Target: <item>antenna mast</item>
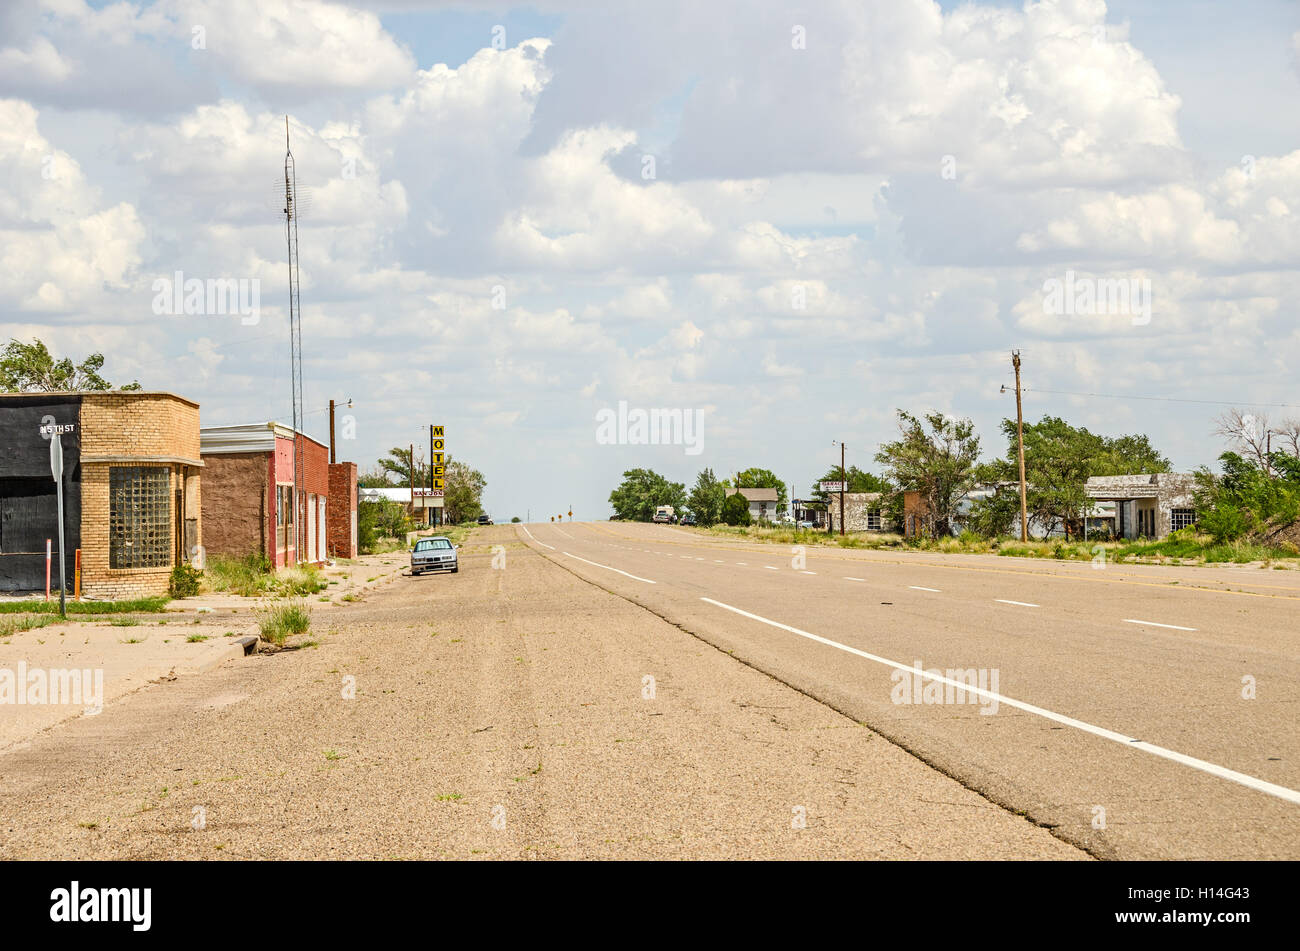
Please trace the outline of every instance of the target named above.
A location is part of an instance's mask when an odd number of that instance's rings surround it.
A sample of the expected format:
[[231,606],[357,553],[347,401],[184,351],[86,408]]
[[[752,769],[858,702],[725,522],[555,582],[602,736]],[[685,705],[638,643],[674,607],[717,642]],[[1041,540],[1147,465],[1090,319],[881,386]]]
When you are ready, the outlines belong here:
[[288,251],[289,297],[289,324],[291,348],[292,417],[294,453],[294,497],[293,504],[295,563],[303,561],[306,514],[301,503],[305,497],[302,486],[305,448],[301,433],[303,421],[301,323],[298,227],[298,199],[294,161],[289,143],[289,120],[286,114],[286,155],[284,167],[284,210]]

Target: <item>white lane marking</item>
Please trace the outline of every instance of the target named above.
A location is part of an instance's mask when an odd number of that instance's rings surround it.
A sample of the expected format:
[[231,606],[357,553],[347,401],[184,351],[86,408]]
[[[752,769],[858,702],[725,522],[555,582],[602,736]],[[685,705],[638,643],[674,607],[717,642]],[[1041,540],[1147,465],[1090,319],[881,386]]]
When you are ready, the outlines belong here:
[[747,563],[741,562],[737,562],[736,565],[743,566],[747,566]]
[[716,559],[715,558],[714,563],[718,563],[720,564],[724,562],[720,559]]
[[845,576],[845,580],[860,582],[864,582],[866,579],[848,576]]
[[526,526],[521,525],[521,527],[531,540],[542,546],[552,550],[555,550],[554,546],[546,544],[535,538]]
[[998,602],[1013,605],[1034,608],[1040,607],[1040,605],[1029,603],[1003,599],[992,599]]
[[940,589],[935,589],[927,587],[917,586],[908,586],[914,590],[918,590],[936,593],[941,593]]
[[778,567],[770,566],[763,566],[768,570],[780,570]]
[[1131,623],[1192,632],[1198,630],[1194,628],[1150,621],[1133,619],[1123,619],[1125,623]]
[[615,572],[636,580],[652,584],[657,584],[653,580],[633,575],[620,569],[590,561],[584,558],[572,554],[567,552],[561,552],[567,556],[579,560],[591,565]]
[[1114,742],[1131,749],[1136,749],[1285,800],[1300,805],[1300,792],[1141,740],[984,689],[970,686],[960,681],[937,675],[783,624],[703,596],[701,600],[745,617],[892,668],[968,691],[974,694]]
[[807,575],[814,575],[817,573],[816,572],[808,570],[801,570],[801,573],[803,573]]

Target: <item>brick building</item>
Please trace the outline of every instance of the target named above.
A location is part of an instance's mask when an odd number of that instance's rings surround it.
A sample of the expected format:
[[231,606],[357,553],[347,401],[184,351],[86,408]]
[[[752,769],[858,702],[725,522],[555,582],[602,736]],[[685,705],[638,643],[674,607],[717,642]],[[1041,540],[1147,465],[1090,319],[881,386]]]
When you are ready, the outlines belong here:
[[[301,432],[302,468],[298,497],[294,505],[294,429],[275,422],[230,426],[203,427],[201,431],[201,457],[205,466],[204,508],[208,518],[205,548],[208,554],[241,557],[253,553],[264,555],[276,568],[303,562],[321,563],[330,556],[351,557],[356,554],[356,468],[354,463],[330,464],[327,446]],[[303,551],[297,551],[300,525]]]
[[[57,494],[50,468],[50,444],[40,431],[47,422],[60,427],[63,456],[65,570],[70,589],[74,585],[75,551],[81,548],[81,591],[89,598],[128,598],[166,593],[171,571],[202,544],[198,404],[169,393],[106,391],[73,393],[0,394],[0,426],[6,451],[0,459],[0,591],[44,590],[46,539],[50,539],[57,560]],[[59,576],[57,562],[50,572],[55,585]]]

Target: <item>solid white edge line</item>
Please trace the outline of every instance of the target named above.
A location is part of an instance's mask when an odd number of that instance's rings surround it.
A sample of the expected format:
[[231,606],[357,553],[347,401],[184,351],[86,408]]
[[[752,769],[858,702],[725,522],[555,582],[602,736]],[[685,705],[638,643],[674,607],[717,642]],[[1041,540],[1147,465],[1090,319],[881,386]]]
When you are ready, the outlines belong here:
[[1004,599],[993,599],[994,601],[1014,605],[1035,608],[1037,608],[1041,605]]
[[519,527],[521,527],[531,540],[542,546],[555,551],[555,547],[542,542],[534,537],[525,524]]
[[706,597],[701,600],[740,615],[889,667],[959,688],[974,694],[1114,742],[1131,749],[1136,749],[1276,797],[1300,805],[1300,792],[1143,741],[991,691],[969,685],[960,681],[929,673],[763,617]]
[[590,561],[565,551],[562,554],[594,566],[615,572],[636,580],[656,585],[656,581],[633,575],[620,569]]
[[844,580],[847,580],[859,582],[865,582],[866,579],[860,578],[855,577],[845,576]]
[[1189,627],[1135,619],[1122,619],[1126,623],[1130,623],[1192,632],[1196,631],[1197,629]]
[[927,587],[913,585],[908,587],[914,590],[918,590],[936,593],[941,593],[940,589],[935,589]]

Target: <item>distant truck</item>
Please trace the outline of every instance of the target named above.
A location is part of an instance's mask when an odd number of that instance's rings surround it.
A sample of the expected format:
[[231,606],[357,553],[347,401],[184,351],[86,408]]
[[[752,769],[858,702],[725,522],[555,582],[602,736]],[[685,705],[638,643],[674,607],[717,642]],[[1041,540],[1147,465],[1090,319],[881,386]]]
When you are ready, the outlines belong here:
[[676,519],[674,508],[670,505],[662,505],[657,507],[654,515],[652,521],[656,523],[675,523]]

